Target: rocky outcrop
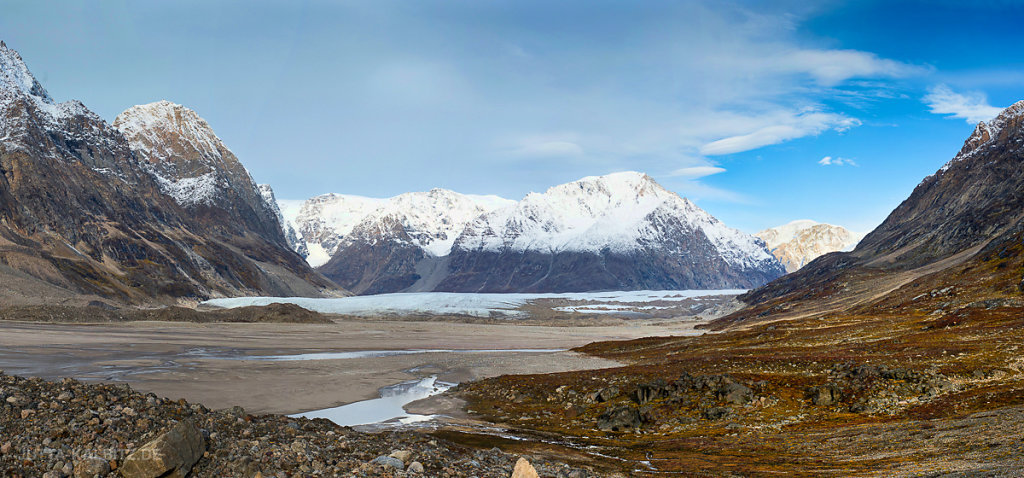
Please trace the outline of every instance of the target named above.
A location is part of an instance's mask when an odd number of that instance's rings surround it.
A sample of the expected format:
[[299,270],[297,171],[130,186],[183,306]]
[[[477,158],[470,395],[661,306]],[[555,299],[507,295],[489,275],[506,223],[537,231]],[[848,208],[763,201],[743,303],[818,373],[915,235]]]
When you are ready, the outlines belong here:
[[[208,144],[191,144],[191,135],[156,132],[148,137],[141,127],[132,130],[142,138],[164,138],[172,145],[153,154],[135,150],[119,129],[113,128],[79,102],[56,103],[28,70],[18,53],[0,45],[0,178],[0,272],[31,288],[33,283],[61,291],[70,299],[92,296],[123,303],[170,302],[226,295],[316,295],[335,286],[308,267],[286,244],[279,225],[236,160],[227,162],[227,153]],[[189,174],[221,178],[237,192],[219,196],[220,202],[191,201],[207,182]],[[189,156],[196,151],[221,154],[222,163],[208,162],[208,156]],[[3,290],[0,302],[18,303],[20,298]],[[153,171],[176,171],[180,176],[163,177]],[[179,179],[172,189],[164,182]]]

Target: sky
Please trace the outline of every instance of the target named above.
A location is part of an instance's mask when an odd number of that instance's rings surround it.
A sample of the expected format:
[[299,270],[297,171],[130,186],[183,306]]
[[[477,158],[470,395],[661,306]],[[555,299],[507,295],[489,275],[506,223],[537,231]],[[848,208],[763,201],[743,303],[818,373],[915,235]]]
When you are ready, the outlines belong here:
[[733,227],[750,232],[800,219],[815,219],[866,233],[882,221],[921,181],[955,155],[975,125],[1024,97],[1024,1],[629,1],[583,0],[151,1],[44,2],[0,0],[0,38],[17,51],[56,100],[78,99],[109,121],[131,105],[167,99],[198,111],[259,182],[272,184],[279,198],[302,199],[329,192],[383,197],[440,187],[471,194],[495,194],[513,199],[582,177],[627,170],[643,171]]

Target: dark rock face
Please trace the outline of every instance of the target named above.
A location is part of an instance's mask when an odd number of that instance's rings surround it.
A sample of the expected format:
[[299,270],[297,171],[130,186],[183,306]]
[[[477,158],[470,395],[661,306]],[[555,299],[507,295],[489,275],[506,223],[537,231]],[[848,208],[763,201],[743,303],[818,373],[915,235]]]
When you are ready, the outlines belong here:
[[[907,199],[895,209],[881,225],[865,237],[852,252],[825,255],[798,271],[742,296],[741,300],[750,304],[767,306],[830,296],[841,296],[848,283],[871,274],[887,274],[927,267],[941,270],[982,255],[1011,243],[1024,226],[1024,167],[1024,100],[1008,108],[992,121],[979,124],[956,157],[935,174],[924,179]],[[977,254],[971,250],[977,247],[983,248]]]
[[416,271],[417,264],[424,259],[425,255],[422,249],[412,244],[410,238],[401,224],[395,221],[381,221],[379,229],[369,230],[365,228],[357,227],[348,239],[344,241],[330,261],[318,270],[327,277],[342,287],[357,294],[375,294],[402,291],[413,285],[421,277]]
[[599,253],[583,252],[567,252],[545,253],[537,251],[506,251],[500,252],[456,250],[451,254],[450,274],[435,290],[453,292],[578,292],[598,290],[669,290],[747,288],[755,287],[785,273],[771,268],[764,270],[736,270],[715,254],[703,254],[711,244],[693,240],[693,246],[677,254],[662,249],[640,250],[626,254],[609,251]]
[[184,208],[167,195],[120,133],[78,102],[55,104],[29,72],[15,51],[0,47],[0,170],[0,264],[39,282],[78,294],[89,294],[129,303],[207,298],[213,295],[314,295],[333,285],[310,269],[284,242],[281,232],[259,219],[230,204],[216,214],[201,214]]

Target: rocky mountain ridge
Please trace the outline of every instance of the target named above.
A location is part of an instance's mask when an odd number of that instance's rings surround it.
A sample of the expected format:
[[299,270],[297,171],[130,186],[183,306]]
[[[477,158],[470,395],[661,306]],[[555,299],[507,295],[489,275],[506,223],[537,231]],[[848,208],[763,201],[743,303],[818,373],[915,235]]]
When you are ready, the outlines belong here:
[[[67,301],[103,300],[118,303],[172,302],[230,295],[317,295],[336,287],[307,266],[286,244],[279,225],[255,189],[241,183],[231,201],[219,204],[182,204],[167,194],[166,186],[151,172],[166,159],[133,143],[121,132],[75,101],[57,104],[33,76],[18,53],[0,43],[0,274],[18,284],[18,290],[57,289]],[[182,171],[199,172],[193,163],[203,158],[188,152],[210,153],[206,146],[188,142],[194,138],[174,130],[154,132],[157,137],[182,139],[175,151],[187,152],[183,158],[173,158]],[[18,304],[27,300],[5,289],[0,301]],[[243,167],[232,176],[249,178]]]

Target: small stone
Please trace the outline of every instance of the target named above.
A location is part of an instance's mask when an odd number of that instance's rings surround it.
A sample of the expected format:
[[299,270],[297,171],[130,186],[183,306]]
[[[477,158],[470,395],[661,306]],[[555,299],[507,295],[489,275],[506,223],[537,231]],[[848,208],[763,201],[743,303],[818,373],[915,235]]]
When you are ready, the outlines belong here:
[[34,410],[28,409],[25,409],[21,410],[21,419],[25,419],[35,414],[37,412]]
[[520,457],[517,461],[510,478],[539,478],[535,468],[531,465],[529,461],[524,458]]
[[84,458],[76,463],[74,467],[74,478],[92,478],[98,475],[103,476],[107,475],[110,471],[110,467],[108,462],[101,458],[93,456]]
[[407,463],[411,458],[413,453],[408,450],[396,450],[391,453],[389,456],[400,460],[404,463]]
[[2,445],[0,445],[0,454],[6,454],[10,452],[12,447],[12,443],[9,441],[7,442],[6,442]]
[[414,461],[409,464],[407,471],[410,473],[419,474],[424,472],[424,468],[422,464],[418,461]]

